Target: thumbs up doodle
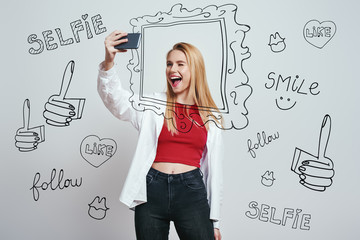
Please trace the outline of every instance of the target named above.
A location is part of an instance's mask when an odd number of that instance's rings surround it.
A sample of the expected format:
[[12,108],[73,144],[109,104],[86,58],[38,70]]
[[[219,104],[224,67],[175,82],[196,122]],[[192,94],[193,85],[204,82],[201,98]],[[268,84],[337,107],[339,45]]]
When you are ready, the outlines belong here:
[[59,94],[52,95],[49,99],[45,106],[45,110],[43,113],[44,118],[45,118],[47,123],[52,126],[61,127],[69,126],[71,121],[81,118],[85,102],[85,99],[81,98],[65,98],[70,85],[74,70],[75,63],[72,59],[67,65],[64,72],[61,87]]
[[331,127],[331,119],[329,115],[325,115],[321,127],[319,141],[318,146],[318,150],[317,157],[305,151],[298,148],[295,149],[291,170],[298,174],[300,178],[300,183],[304,186],[312,190],[317,191],[325,191],[328,186],[329,188],[332,184],[332,179],[335,173],[334,169],[334,165],[332,160],[326,156],[326,151],[328,143],[330,137]]
[[24,100],[23,109],[23,126],[17,130],[15,138],[15,146],[22,152],[28,152],[37,149],[38,144],[45,141],[45,128],[43,125],[41,126],[31,128],[29,127],[30,119],[30,103],[29,99]]

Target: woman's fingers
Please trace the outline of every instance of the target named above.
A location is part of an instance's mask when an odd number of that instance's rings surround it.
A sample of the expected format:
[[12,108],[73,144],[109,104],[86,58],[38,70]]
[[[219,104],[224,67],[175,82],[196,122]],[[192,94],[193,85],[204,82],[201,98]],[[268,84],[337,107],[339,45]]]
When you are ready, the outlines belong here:
[[127,36],[127,33],[122,31],[115,30],[115,31],[111,33],[108,37],[105,38],[105,43],[106,45],[114,47],[114,46],[128,41],[127,38],[121,39],[123,37]]
[[122,39],[120,38],[127,36],[127,33],[119,30],[115,30],[106,37],[104,42],[105,46],[105,54],[104,69],[106,70],[110,69],[113,65],[114,60],[116,53],[121,52],[126,52],[126,50],[120,50],[115,48],[115,46],[124,43],[128,41],[127,37]]

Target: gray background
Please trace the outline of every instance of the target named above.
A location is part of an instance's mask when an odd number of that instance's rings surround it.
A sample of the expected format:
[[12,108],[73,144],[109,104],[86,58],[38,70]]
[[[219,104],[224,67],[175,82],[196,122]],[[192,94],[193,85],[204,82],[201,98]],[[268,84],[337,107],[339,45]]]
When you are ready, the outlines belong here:
[[[358,123],[359,107],[358,57],[359,53],[358,12],[360,6],[357,1],[237,1],[227,2],[237,5],[236,22],[250,26],[242,45],[248,47],[251,57],[243,61],[241,66],[248,77],[252,92],[246,102],[248,125],[241,130],[224,130],[225,148],[224,164],[225,180],[225,191],[221,225],[223,239],[346,239],[356,239],[360,234],[358,222],[360,196],[359,183],[358,138],[360,131]],[[133,213],[118,200],[137,142],[137,133],[130,123],[120,121],[113,117],[103,105],[96,91],[97,68],[104,55],[104,38],[114,30],[119,29],[131,32],[130,19],[169,11],[178,1],[65,1],[58,2],[40,1],[4,2],[1,8],[1,64],[2,68],[1,113],[1,203],[2,208],[0,234],[0,239],[135,239]],[[331,117],[331,133],[325,154],[333,161],[335,174],[332,185],[323,192],[313,191],[299,184],[299,176],[290,169],[296,146],[316,156],[321,124],[326,113]],[[75,60],[74,74],[67,96],[86,99],[81,120],[73,120],[68,127],[54,127],[47,124],[43,116],[44,106],[51,95],[58,93],[65,67],[70,60]],[[192,30],[178,28],[167,46],[161,43],[157,31],[150,34],[145,43],[149,52],[143,56],[146,61],[152,61],[145,80],[147,92],[162,90],[164,81],[165,59],[163,53],[171,46],[170,42],[185,39],[191,40]],[[27,42],[29,35],[36,34],[43,42],[42,31],[52,30],[53,42],[60,44],[54,29],[60,28],[64,38],[73,37],[70,23],[80,19],[85,29],[84,17],[89,23],[94,38],[88,39],[85,30],[79,33],[80,41],[35,55],[28,54],[29,48],[38,46]],[[80,147],[83,140],[90,135],[112,139],[117,145],[116,154],[99,167],[92,166],[81,156]],[[25,98],[30,100],[30,127],[45,125],[45,141],[39,144],[37,150],[21,153],[15,145],[16,131],[24,124],[22,111]],[[331,21],[336,24],[336,32],[330,41],[321,49],[309,44],[302,35],[305,23],[314,19],[320,22]],[[39,199],[35,202],[31,190],[37,172],[41,175],[39,183],[50,182],[52,169],[56,169],[55,187],[62,169],[63,179],[82,180],[81,186],[50,190],[39,190]],[[214,71],[208,81],[217,100],[219,95],[216,81],[219,51],[211,52],[212,42],[200,39],[198,44],[205,57],[208,70]],[[279,88],[266,89],[265,84],[270,84],[268,76],[272,71],[276,77],[299,76],[300,82],[305,78],[302,89],[308,94],[301,94]],[[107,213],[103,219],[97,220],[89,215],[89,205],[97,196],[106,198]],[[132,53],[128,52],[117,58],[117,68],[121,75],[124,86],[129,89],[130,72],[125,68]],[[278,135],[277,139],[257,149],[255,159],[248,150],[248,139],[256,144],[258,132],[261,137],[263,131],[267,136]],[[277,32],[285,39],[286,49],[275,54],[268,45],[271,34]],[[202,9],[210,5],[222,6],[224,1],[180,1],[190,11],[196,8]],[[291,110],[280,110],[275,102],[281,96],[297,102]],[[91,22],[91,17],[101,14],[102,27],[106,27],[106,32],[96,35]],[[249,210],[253,215],[256,211],[248,205],[255,200],[259,208],[263,205],[262,213],[255,220],[245,215]],[[282,219],[285,210],[295,212],[293,217],[278,225],[270,221],[271,212],[275,219]],[[275,179],[271,187],[262,184],[262,175],[267,171],[272,171]],[[204,36],[216,42],[220,34],[216,32],[213,40],[211,29],[203,28]],[[318,83],[319,95],[311,95],[308,90],[313,81]],[[300,229],[301,218],[304,214],[309,217],[308,230]],[[178,239],[172,226],[170,239]],[[297,211],[300,218],[294,217]]]

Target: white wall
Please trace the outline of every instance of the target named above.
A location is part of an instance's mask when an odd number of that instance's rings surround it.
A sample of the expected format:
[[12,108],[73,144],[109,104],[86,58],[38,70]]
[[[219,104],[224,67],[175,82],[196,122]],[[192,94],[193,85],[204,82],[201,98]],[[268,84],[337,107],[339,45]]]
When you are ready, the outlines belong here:
[[[129,52],[117,58],[117,67],[127,89],[132,81],[136,94],[143,87],[144,94],[164,89],[164,54],[175,41],[188,41],[199,47],[205,57],[211,91],[225,118],[225,190],[221,229],[224,239],[291,239],[355,239],[360,233],[358,226],[360,166],[356,152],[360,130],[358,123],[359,106],[358,56],[359,52],[358,13],[360,5],[357,1],[231,1],[126,1],[77,2],[67,0],[59,2],[39,1],[5,2],[1,8],[1,64],[2,68],[1,107],[2,111],[1,138],[2,164],[0,177],[2,214],[0,232],[0,239],[135,239],[133,213],[118,200],[136,145],[137,133],[130,123],[120,121],[113,117],[103,105],[96,91],[97,68],[104,55],[104,39],[112,30],[143,31],[143,40],[138,52]],[[305,182],[316,182],[319,187],[306,187],[299,182],[304,175],[297,169],[306,159],[326,170],[304,166],[308,175]],[[50,105],[59,103],[55,100],[71,103],[75,108],[69,118],[58,118],[59,109]],[[143,69],[144,76],[126,68],[133,53],[138,53],[139,67]],[[277,46],[269,46],[270,37],[277,32],[285,41]],[[89,205],[102,199],[108,209],[97,211]],[[103,148],[100,155],[90,154],[94,143]],[[35,142],[36,148],[24,149],[33,143],[19,144],[22,139]],[[313,28],[322,30],[322,37],[312,37]],[[147,20],[156,18],[160,23],[148,25]],[[263,178],[267,172],[276,179],[270,181]],[[170,239],[177,239],[173,227]],[[54,123],[55,119],[62,119],[63,123]],[[182,16],[182,23],[173,17]],[[62,95],[60,91],[62,80],[64,85]],[[40,39],[44,45],[41,51]],[[62,40],[57,35],[61,32]]]

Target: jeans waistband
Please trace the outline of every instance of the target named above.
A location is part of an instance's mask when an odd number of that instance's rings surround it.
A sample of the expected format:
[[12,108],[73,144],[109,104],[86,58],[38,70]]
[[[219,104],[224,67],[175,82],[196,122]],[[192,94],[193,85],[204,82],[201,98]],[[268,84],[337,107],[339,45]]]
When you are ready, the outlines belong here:
[[169,174],[161,172],[151,167],[148,173],[148,174],[152,175],[155,178],[167,180],[170,176],[173,179],[188,179],[198,177],[202,177],[203,175],[203,174],[199,168],[186,172],[177,174]]

